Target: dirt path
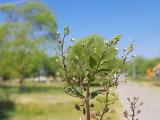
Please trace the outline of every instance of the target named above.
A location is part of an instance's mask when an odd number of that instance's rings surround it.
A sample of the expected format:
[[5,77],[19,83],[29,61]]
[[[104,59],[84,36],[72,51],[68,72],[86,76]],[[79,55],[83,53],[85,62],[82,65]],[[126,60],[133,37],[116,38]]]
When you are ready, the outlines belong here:
[[160,120],[160,89],[158,89],[151,87],[147,87],[137,83],[133,82],[128,82],[126,83],[125,83],[119,86],[117,92],[119,94],[119,98],[121,102],[124,107],[123,109],[129,108],[128,107],[128,103],[126,99],[128,97],[132,97],[134,96],[139,97],[140,101],[141,101],[145,104],[144,105],[140,107],[140,108],[142,112],[139,116],[139,120]]

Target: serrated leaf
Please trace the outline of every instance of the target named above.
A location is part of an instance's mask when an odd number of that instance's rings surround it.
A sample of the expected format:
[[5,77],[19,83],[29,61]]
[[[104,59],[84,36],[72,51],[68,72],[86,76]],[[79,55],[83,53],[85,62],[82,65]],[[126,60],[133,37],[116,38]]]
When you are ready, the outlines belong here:
[[102,62],[101,65],[103,65],[111,61],[111,60],[115,60],[115,58],[110,58],[112,59],[108,59]]
[[91,98],[93,99],[98,95],[98,91],[95,91],[91,92]]
[[103,92],[100,90],[94,90],[96,91],[92,91],[91,94],[91,98],[93,99],[97,96]]
[[91,68],[95,68],[94,67],[96,64],[97,63],[95,59],[91,56],[90,57],[89,64]]
[[80,106],[76,104],[74,107],[76,110],[80,111]]
[[96,79],[89,74],[87,74],[87,76],[89,79],[89,81],[94,81]]
[[116,45],[119,40],[120,40],[121,36],[119,35],[118,35],[114,37],[110,43],[112,45]]
[[128,46],[128,51],[131,52],[133,51],[133,44],[132,44]]
[[103,69],[96,70],[98,71],[95,73],[104,72],[108,72],[113,71],[111,69],[107,69],[103,68]]

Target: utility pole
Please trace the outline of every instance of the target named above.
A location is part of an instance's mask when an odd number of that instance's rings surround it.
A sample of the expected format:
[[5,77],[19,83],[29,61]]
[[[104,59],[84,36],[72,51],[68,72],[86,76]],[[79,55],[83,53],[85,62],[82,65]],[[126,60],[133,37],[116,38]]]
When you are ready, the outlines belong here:
[[[135,58],[136,56],[134,54],[135,47],[133,46],[133,56],[132,67],[131,65],[132,69],[132,79],[136,79],[137,75],[136,77],[136,67],[135,69],[136,63]],[[135,41],[135,40],[132,41],[133,45],[134,45]]]

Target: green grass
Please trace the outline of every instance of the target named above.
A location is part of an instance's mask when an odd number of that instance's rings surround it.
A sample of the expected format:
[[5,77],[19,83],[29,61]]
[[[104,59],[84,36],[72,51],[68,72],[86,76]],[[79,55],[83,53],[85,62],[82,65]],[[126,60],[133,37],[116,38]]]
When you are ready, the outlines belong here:
[[142,77],[138,79],[132,79],[132,80],[141,84],[148,85],[146,86],[160,87],[160,78],[156,79],[152,78]]
[[[80,116],[82,116],[80,112],[75,110],[74,107],[75,103],[80,102],[79,99],[67,95],[63,92],[63,88],[64,84],[62,83],[57,83],[47,84],[37,83],[35,84],[31,83],[27,83],[23,91],[20,91],[18,85],[13,85],[9,86],[5,84],[0,86],[0,96],[1,100],[0,105],[0,120],[78,120]],[[112,115],[112,120],[118,120],[119,117],[118,117],[117,113],[110,114],[111,117]],[[6,101],[7,97],[6,98],[6,94],[8,94],[10,101]],[[99,110],[100,106],[96,108]],[[116,107],[117,108],[118,104]]]

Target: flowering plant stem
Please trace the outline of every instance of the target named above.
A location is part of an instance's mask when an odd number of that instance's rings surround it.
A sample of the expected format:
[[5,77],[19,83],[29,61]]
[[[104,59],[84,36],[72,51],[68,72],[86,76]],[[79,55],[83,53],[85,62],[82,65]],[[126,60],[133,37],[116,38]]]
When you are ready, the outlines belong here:
[[[62,62],[59,64],[62,65],[63,72],[62,79],[66,81],[65,92],[69,95],[80,98],[82,101],[82,105],[75,105],[76,110],[82,111],[85,116],[86,116],[86,120],[91,120],[91,118],[95,119],[96,120],[103,120],[105,114],[109,112],[109,105],[114,104],[115,100],[109,100],[109,94],[111,93],[110,89],[114,87],[118,86],[120,74],[124,72],[123,70],[124,66],[126,63],[127,57],[132,50],[133,49],[133,45],[132,45],[128,47],[128,51],[124,54],[123,59],[116,58],[117,49],[115,46],[119,40],[121,36],[117,36],[109,42],[104,41],[103,47],[102,45],[100,49],[99,47],[95,47],[96,43],[96,39],[95,36],[94,36],[84,43],[82,45],[82,49],[83,53],[82,54],[78,56],[78,53],[72,60],[68,60],[68,55],[65,49],[64,48],[65,40],[66,36],[68,36],[70,31],[69,27],[65,27],[64,30],[64,34],[61,40],[60,36],[59,38],[60,52],[60,56],[61,60],[58,61]],[[104,98],[104,102],[100,103],[104,105],[102,111],[93,110],[95,104],[91,103],[91,99],[95,99],[98,95],[103,95],[105,94]],[[103,76],[103,80],[101,85],[98,90],[92,90],[91,88],[91,84],[95,81],[97,76]],[[108,63],[113,64],[115,64],[115,62],[119,62],[119,65],[114,68],[106,68],[107,65],[108,67]],[[95,51],[92,50],[96,50],[97,48],[99,52],[99,54]],[[72,64],[76,67],[72,70]],[[109,54],[113,54],[113,55],[109,57]],[[108,52],[109,50],[113,52]],[[72,63],[73,61],[77,63]],[[113,101],[110,103],[108,102]],[[77,74],[75,72],[76,70]]]

